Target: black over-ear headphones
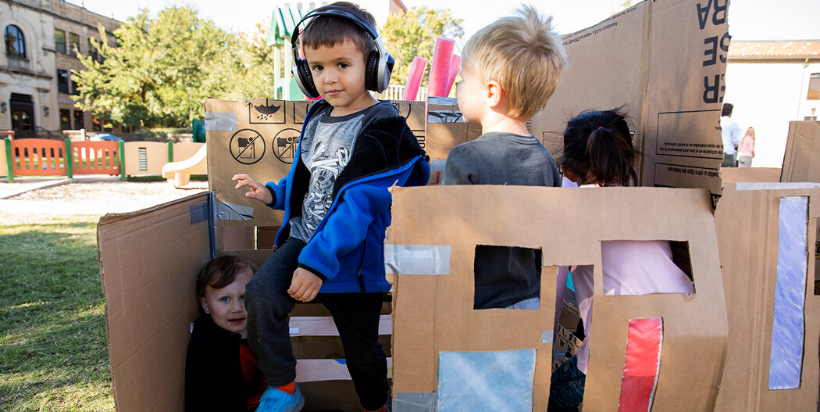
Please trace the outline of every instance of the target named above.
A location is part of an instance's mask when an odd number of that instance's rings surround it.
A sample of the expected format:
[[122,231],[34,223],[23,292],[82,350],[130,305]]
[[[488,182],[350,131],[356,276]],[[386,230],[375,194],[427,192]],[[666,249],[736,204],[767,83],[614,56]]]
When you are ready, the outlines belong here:
[[328,5],[313,10],[303,17],[295,27],[291,40],[294,63],[292,67],[292,72],[295,79],[302,92],[309,98],[315,98],[320,95],[313,81],[308,61],[300,57],[297,41],[300,34],[299,27],[305,20],[312,19],[306,24],[305,29],[317,18],[321,16],[330,16],[343,18],[353,22],[372,37],[376,46],[376,50],[370,52],[365,61],[365,88],[379,93],[387,89],[394,64],[394,58],[386,52],[385,47],[376,29],[362,17],[348,9],[340,6]]

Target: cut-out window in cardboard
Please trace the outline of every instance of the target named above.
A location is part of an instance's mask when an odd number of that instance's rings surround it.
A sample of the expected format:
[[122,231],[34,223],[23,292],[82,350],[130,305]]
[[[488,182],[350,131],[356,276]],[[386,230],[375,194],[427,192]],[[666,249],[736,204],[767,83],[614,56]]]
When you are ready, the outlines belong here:
[[539,305],[540,289],[542,252],[538,249],[509,246],[477,245],[475,249],[474,272],[475,279],[474,300],[474,309],[490,309],[497,308],[520,309],[538,309]]
[[[711,199],[706,190],[651,188],[608,188],[581,190],[502,186],[433,186],[421,188],[393,188],[393,222],[386,250],[407,250],[413,247],[425,252],[405,255],[411,261],[387,263],[397,278],[394,285],[393,386],[395,411],[431,411],[443,405],[439,401],[460,393],[438,393],[442,388],[443,353],[502,353],[507,351],[534,350],[535,356],[531,410],[546,411],[549,397],[558,267],[570,265],[587,265],[592,267],[595,318],[588,337],[591,343],[583,406],[585,410],[618,410],[626,360],[629,322],[636,319],[663,319],[663,367],[659,368],[652,406],[654,410],[671,411],[712,410],[723,373],[727,334],[724,299]],[[669,240],[688,244],[692,279],[698,288],[698,294],[666,293],[626,296],[604,295],[601,241],[612,239],[631,241]],[[542,251],[541,303],[538,310],[474,310],[476,245],[513,245]],[[624,218],[640,211],[640,223]],[[516,373],[508,373],[508,380],[521,379]],[[448,250],[447,259],[434,251]],[[446,267],[446,272],[431,268]]]

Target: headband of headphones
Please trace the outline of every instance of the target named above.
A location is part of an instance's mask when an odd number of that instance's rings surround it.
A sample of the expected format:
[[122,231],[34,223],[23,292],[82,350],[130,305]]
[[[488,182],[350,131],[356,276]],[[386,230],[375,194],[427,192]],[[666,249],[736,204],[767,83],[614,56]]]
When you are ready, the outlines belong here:
[[[327,5],[308,12],[296,25],[291,40],[294,62],[293,73],[298,85],[305,95],[312,98],[320,96],[313,82],[306,60],[300,57],[297,41],[303,31],[319,17],[326,16],[342,18],[351,21],[371,36],[375,44],[377,54],[373,57],[365,55],[367,81],[366,85],[368,89],[381,92],[387,88],[393,65],[393,58],[387,51],[375,27],[357,13],[341,6]],[[299,27],[307,21],[305,27],[300,32]]]

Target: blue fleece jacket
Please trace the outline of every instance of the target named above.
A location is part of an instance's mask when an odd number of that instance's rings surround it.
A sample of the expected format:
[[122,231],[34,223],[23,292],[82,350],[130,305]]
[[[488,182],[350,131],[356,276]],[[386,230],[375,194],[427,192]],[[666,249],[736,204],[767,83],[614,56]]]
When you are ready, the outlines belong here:
[[[333,190],[333,204],[299,256],[299,267],[307,269],[324,280],[320,293],[387,292],[391,285],[385,280],[383,243],[386,229],[391,224],[390,211],[392,197],[388,189],[393,185],[402,186],[425,185],[429,179],[430,167],[426,157],[403,117],[397,115],[376,119],[363,129],[357,137],[349,161],[336,180]],[[277,234],[275,243],[279,247],[290,235],[289,219],[301,213],[301,205],[309,186],[310,172],[301,160],[301,138],[289,175],[277,182],[266,183],[275,197],[270,208],[285,210],[282,228]],[[321,100],[311,107],[303,124],[302,134],[312,114],[329,104]]]

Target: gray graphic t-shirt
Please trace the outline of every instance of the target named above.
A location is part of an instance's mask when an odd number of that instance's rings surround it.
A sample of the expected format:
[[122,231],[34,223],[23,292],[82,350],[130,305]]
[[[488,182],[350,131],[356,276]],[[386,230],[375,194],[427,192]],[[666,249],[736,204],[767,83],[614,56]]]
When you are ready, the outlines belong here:
[[307,125],[301,143],[301,159],[310,172],[310,184],[302,206],[302,215],[290,219],[290,237],[307,242],[329,210],[333,202],[332,191],[337,178],[349,161],[356,142],[356,138],[364,127],[376,118],[399,115],[389,101],[380,101],[379,103],[358,112],[343,116],[335,117],[330,115],[332,106],[313,115]]

